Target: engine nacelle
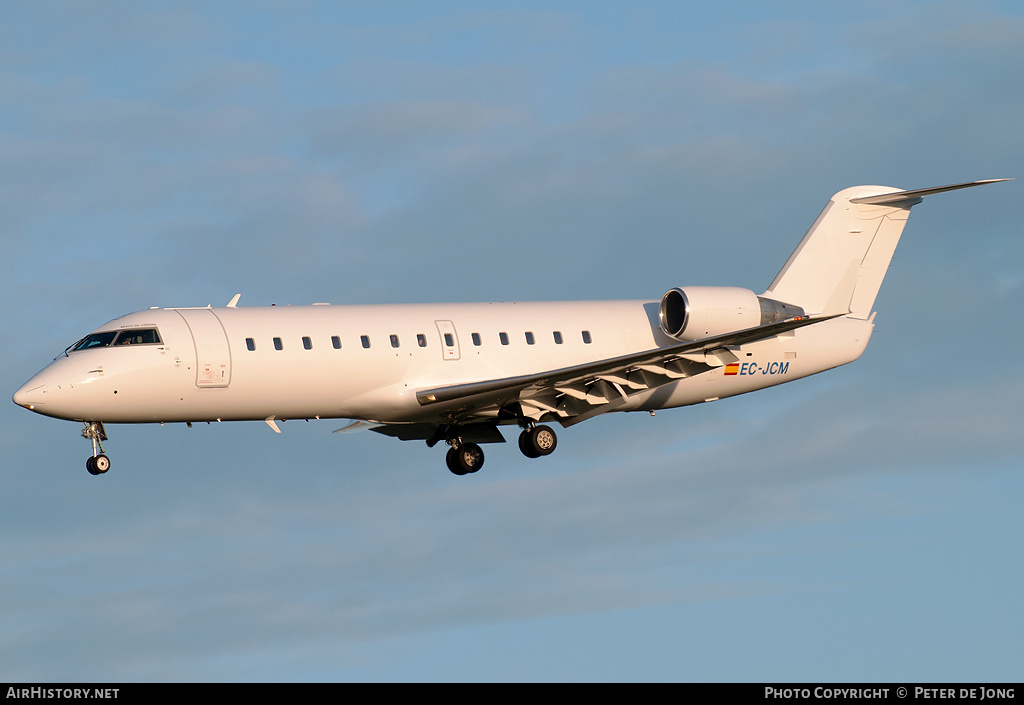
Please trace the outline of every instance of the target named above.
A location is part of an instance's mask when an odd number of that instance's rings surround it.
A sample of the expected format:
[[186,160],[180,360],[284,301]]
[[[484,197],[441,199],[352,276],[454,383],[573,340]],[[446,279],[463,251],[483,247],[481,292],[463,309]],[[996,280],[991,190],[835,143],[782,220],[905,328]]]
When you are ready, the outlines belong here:
[[662,332],[677,340],[695,340],[775,322],[798,316],[804,315],[804,311],[798,307],[758,296],[749,290],[737,287],[698,287],[673,288],[663,296],[659,309],[659,319]]

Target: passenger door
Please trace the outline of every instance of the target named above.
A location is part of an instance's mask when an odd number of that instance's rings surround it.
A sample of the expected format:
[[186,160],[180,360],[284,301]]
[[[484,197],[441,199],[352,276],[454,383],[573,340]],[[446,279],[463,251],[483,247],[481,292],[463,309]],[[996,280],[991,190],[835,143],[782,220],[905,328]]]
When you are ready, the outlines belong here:
[[177,309],[177,313],[182,316],[190,330],[193,338],[196,356],[196,388],[223,388],[229,386],[231,375],[231,359],[226,333],[220,321],[212,309]]

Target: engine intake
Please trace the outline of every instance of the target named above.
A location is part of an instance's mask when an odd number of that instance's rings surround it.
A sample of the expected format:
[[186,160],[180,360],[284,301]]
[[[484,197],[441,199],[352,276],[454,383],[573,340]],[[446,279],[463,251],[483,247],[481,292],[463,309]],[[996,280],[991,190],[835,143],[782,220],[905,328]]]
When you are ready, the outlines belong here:
[[659,309],[660,327],[665,334],[677,340],[695,340],[779,321],[805,314],[801,308],[756,295],[751,290],[735,287],[686,287],[670,289],[662,298]]

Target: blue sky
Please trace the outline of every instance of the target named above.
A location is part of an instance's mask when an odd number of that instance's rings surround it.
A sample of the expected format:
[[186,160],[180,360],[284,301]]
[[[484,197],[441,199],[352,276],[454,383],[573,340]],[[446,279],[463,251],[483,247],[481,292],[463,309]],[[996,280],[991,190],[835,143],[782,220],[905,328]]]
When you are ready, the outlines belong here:
[[[878,301],[875,333],[864,357],[850,366],[779,388],[689,409],[598,418],[562,432],[555,455],[527,462],[513,445],[492,446],[483,472],[459,479],[445,470],[441,450],[367,434],[333,435],[340,422],[286,423],[279,437],[261,423],[110,428],[111,473],[89,477],[79,427],[0,405],[0,681],[321,680],[1020,681],[1024,572],[1020,559],[1024,378],[1013,354],[1024,342],[1019,309],[1024,273],[1018,181],[929,198],[914,210]],[[9,394],[75,339],[117,315],[153,306],[222,305],[241,291],[241,304],[651,298],[678,284],[735,285],[763,291],[832,193],[858,183],[920,188],[982,178],[1024,177],[1024,13],[1015,2],[887,2],[858,3],[502,3],[9,3],[0,11],[0,228],[5,246],[0,271],[7,299],[0,374]]]

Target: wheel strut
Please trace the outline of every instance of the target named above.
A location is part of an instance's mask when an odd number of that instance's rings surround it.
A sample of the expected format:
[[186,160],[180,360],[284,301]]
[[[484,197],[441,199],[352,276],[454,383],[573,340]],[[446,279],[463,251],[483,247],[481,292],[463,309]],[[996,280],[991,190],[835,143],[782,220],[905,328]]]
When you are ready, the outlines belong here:
[[87,459],[86,464],[87,469],[91,474],[96,475],[102,474],[108,471],[111,464],[109,459],[103,452],[102,441],[108,440],[102,422],[85,422],[85,427],[82,432],[82,436],[91,441],[92,447],[92,456]]

